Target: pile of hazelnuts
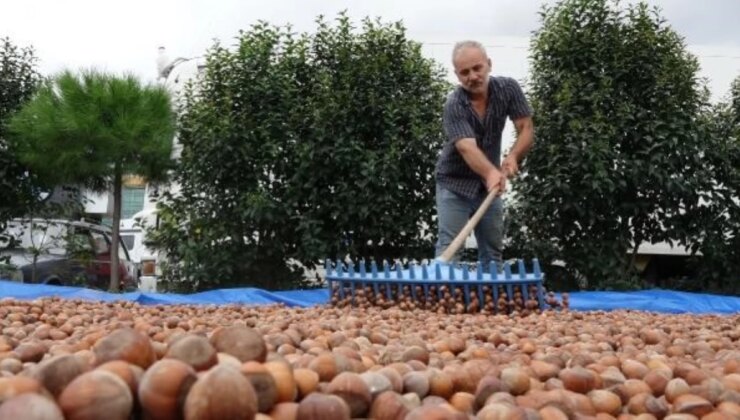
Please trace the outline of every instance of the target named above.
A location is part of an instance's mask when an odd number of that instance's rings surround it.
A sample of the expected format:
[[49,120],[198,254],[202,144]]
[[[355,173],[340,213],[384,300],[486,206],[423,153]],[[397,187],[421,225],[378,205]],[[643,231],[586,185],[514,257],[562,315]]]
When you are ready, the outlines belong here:
[[[545,291],[542,305],[538,299],[538,286],[533,284],[529,285],[514,285],[511,289],[512,295],[508,296],[508,288],[504,286],[474,285],[468,287],[446,283],[438,286],[433,284],[427,286],[404,284],[381,284],[376,287],[367,285],[363,286],[348,282],[341,284],[337,282],[332,287],[330,302],[335,307],[353,307],[362,308],[379,307],[385,309],[396,307],[402,310],[422,309],[442,314],[480,313],[486,315],[505,314],[515,316],[526,316],[548,310],[568,310],[570,303],[568,293],[563,293],[560,301],[553,291]],[[524,287],[528,288],[526,298],[522,291]],[[493,293],[494,286],[497,293]]]

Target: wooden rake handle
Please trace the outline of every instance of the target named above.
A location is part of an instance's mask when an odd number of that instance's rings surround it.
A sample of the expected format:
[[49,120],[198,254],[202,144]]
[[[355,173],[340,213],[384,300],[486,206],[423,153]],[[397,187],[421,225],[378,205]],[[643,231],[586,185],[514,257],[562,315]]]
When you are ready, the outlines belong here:
[[494,187],[489,193],[478,209],[451,243],[440,256],[436,258],[437,261],[445,263],[449,263],[457,251],[462,246],[466,239],[477,225],[482,216],[488,209],[495,198],[500,188]]

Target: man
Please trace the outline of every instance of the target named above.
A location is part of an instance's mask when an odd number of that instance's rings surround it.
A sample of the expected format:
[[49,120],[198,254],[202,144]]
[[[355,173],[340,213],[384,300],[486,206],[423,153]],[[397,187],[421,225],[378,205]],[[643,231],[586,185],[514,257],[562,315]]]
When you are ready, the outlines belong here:
[[[505,189],[507,179],[516,175],[521,161],[533,145],[533,132],[532,111],[518,83],[513,79],[505,77],[490,77],[491,61],[482,45],[475,41],[464,41],[456,44],[452,54],[452,62],[460,85],[448,97],[444,107],[443,119],[445,132],[448,139],[437,162],[436,171],[436,198],[439,228],[436,255],[442,254],[493,188],[499,187],[499,194],[479,222],[474,231],[478,247],[479,260],[486,268],[492,259],[501,264],[504,230],[503,223],[503,202],[500,195]],[[501,164],[501,139],[507,116],[511,119],[517,131],[517,140]],[[455,258],[459,260],[460,250]]]

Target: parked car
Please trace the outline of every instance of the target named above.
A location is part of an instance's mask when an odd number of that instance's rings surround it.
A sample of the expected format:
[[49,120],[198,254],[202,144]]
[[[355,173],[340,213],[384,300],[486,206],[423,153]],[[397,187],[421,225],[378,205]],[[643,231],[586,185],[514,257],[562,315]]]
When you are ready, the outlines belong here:
[[[0,278],[32,283],[81,286],[106,290],[109,286],[111,274],[111,230],[107,226],[81,221],[36,219],[14,219],[8,223],[7,229],[0,234]],[[119,246],[119,277],[121,290],[134,290],[137,286],[137,271],[122,241]]]

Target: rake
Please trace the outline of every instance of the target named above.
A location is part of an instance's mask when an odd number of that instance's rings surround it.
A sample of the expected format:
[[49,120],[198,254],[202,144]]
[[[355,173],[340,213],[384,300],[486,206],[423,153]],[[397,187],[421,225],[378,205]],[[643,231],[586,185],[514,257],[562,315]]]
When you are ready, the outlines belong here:
[[363,259],[356,264],[351,260],[345,263],[338,259],[334,265],[328,258],[325,264],[325,278],[331,294],[331,303],[336,306],[356,306],[361,307],[378,306],[387,308],[396,306],[402,309],[422,308],[443,313],[467,313],[508,314],[519,313],[524,315],[546,309],[546,304],[553,308],[561,306],[550,292],[546,298],[543,283],[544,277],[537,259],[533,259],[531,272],[526,271],[525,262],[519,258],[516,263],[517,270],[513,273],[511,262],[505,262],[500,268],[494,261],[486,268],[481,263],[473,264],[453,263],[452,258],[475,227],[496,196],[499,190],[493,189],[456,237],[443,253],[433,261],[417,264],[412,261],[405,265],[399,260],[391,264],[384,260],[380,266],[373,260],[368,265]]

